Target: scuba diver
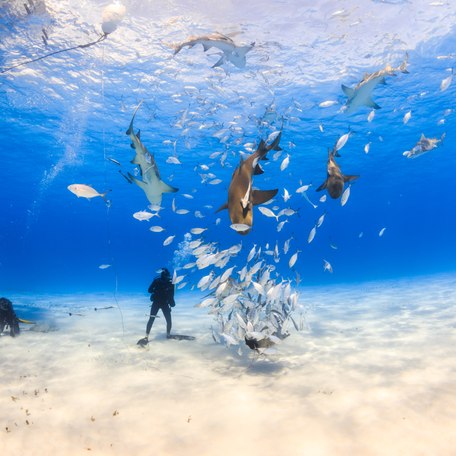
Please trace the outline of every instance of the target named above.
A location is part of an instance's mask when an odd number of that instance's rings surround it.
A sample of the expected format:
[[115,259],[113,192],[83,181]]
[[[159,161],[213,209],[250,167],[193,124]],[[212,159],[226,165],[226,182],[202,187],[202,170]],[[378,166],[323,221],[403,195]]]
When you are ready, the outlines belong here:
[[165,318],[167,326],[166,330],[167,332],[167,338],[171,338],[171,329],[172,325],[171,314],[171,308],[175,306],[174,295],[174,285],[172,282],[170,273],[167,268],[162,268],[160,276],[154,279],[147,291],[151,294],[150,299],[152,303],[149,319],[146,328],[146,336],[138,341],[137,344],[143,347],[148,344],[148,337],[159,309],[161,309]]
[[0,300],[0,332],[1,334],[7,325],[10,331],[10,335],[13,337],[20,334],[19,321],[17,317],[13,308],[12,303],[9,299],[2,297]]

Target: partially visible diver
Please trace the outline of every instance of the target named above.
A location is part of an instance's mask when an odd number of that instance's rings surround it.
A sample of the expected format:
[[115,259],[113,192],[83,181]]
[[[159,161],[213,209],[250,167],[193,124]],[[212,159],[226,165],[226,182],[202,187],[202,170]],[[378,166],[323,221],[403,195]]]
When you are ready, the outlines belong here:
[[150,299],[152,303],[149,320],[148,320],[146,328],[146,336],[138,341],[137,344],[143,347],[147,345],[149,341],[149,335],[155,319],[159,310],[161,309],[166,321],[167,338],[171,338],[172,319],[171,318],[171,308],[175,306],[174,293],[174,285],[172,282],[170,273],[167,268],[162,268],[160,276],[154,279],[147,291],[151,294]]
[[12,302],[8,299],[3,297],[0,300],[0,332],[1,334],[8,325],[10,334],[13,338],[14,337],[20,334],[19,321],[13,308]]

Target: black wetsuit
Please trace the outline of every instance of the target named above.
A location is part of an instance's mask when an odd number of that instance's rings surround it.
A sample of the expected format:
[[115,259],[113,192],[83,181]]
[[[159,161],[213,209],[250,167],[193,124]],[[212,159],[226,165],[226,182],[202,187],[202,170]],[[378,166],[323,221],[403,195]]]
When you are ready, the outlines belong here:
[[13,337],[20,334],[19,321],[15,313],[13,308],[12,303],[9,299],[1,297],[0,300],[0,333],[4,331],[5,326],[9,326],[10,330],[10,335]]
[[156,278],[149,287],[148,291],[151,295],[150,299],[152,302],[150,317],[146,329],[147,337],[149,334],[159,309],[161,309],[165,318],[167,325],[167,335],[170,335],[172,325],[171,316],[171,307],[175,307],[174,294],[174,285],[170,280],[172,279],[161,276]]

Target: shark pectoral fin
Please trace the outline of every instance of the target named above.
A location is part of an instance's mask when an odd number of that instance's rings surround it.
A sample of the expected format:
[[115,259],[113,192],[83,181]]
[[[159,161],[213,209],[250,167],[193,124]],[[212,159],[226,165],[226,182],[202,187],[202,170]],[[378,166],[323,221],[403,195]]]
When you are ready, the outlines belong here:
[[169,185],[162,181],[160,183],[162,193],[174,193],[178,191],[178,188],[173,187]]
[[359,178],[361,176],[357,175],[345,175],[343,176],[344,178],[344,182],[351,182]]
[[371,107],[374,109],[380,109],[381,107],[370,98],[368,98],[365,103],[366,106]]
[[228,209],[228,203],[224,203],[223,205],[218,208],[215,212],[216,213],[217,213],[225,209]]
[[342,84],[341,87],[344,93],[348,98],[352,98],[354,95],[355,90]]
[[226,57],[223,53],[221,57],[212,67],[213,68],[215,68],[220,66],[224,64],[226,60]]
[[264,171],[260,165],[258,164],[257,164],[254,169],[254,170],[253,174],[255,175],[259,175],[264,173]]
[[326,180],[315,190],[317,191],[321,191],[327,187],[327,180]]
[[147,186],[143,181],[139,180],[135,177],[129,173],[128,172],[128,176],[130,180],[141,188],[145,191],[146,191]]
[[279,189],[274,189],[272,190],[253,190],[251,194],[251,201],[253,205],[257,205],[262,204],[268,201],[274,197],[277,193]]

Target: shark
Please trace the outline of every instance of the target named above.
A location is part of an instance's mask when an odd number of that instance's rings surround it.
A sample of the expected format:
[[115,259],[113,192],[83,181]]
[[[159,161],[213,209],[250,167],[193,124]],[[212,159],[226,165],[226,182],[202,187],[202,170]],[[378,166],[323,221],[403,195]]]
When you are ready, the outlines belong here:
[[221,51],[220,58],[212,67],[218,67],[228,62],[229,62],[239,68],[244,68],[246,65],[246,54],[253,48],[255,44],[254,42],[249,45],[243,46],[237,46],[231,38],[219,33],[213,33],[213,34],[201,36],[191,36],[184,42],[175,47],[174,55],[180,52],[182,48],[187,46],[190,48],[198,44],[202,45],[205,52],[213,47],[218,49]]
[[345,107],[345,113],[351,113],[355,111],[360,107],[365,106],[375,109],[380,109],[380,107],[372,98],[372,93],[376,86],[380,84],[386,84],[385,78],[388,76],[397,76],[397,72],[408,74],[407,66],[408,60],[408,54],[406,54],[405,58],[399,67],[394,68],[390,65],[388,65],[383,69],[370,74],[366,73],[361,81],[353,88],[348,87],[342,84],[342,89],[344,93],[348,98]]
[[133,123],[137,112],[143,101],[136,107],[128,129],[126,133],[130,138],[132,142],[131,146],[135,149],[135,155],[131,163],[139,166],[140,172],[141,180],[128,173],[128,179],[138,185],[144,192],[147,198],[152,205],[160,205],[163,193],[176,193],[178,189],[167,184],[161,180],[159,170],[154,158],[154,155],[149,152],[140,139],[140,132],[134,133]]
[[237,232],[244,235],[250,232],[253,222],[253,206],[262,204],[273,198],[277,193],[279,189],[267,190],[260,190],[252,189],[252,181],[254,175],[264,174],[264,172],[259,163],[260,160],[267,160],[266,154],[271,150],[281,150],[279,144],[282,132],[280,132],[269,146],[262,138],[256,151],[245,160],[241,159],[239,166],[234,170],[228,191],[228,201],[221,206],[216,212],[227,209],[232,225]]
[[421,134],[420,140],[416,144],[410,151],[406,151],[402,154],[407,158],[415,158],[437,147],[441,143],[442,143],[445,137],[445,133],[443,133],[440,139],[436,138],[426,138],[424,134]]
[[321,191],[326,188],[331,198],[336,199],[342,195],[344,188],[345,183],[353,181],[360,177],[357,175],[344,175],[341,170],[339,166],[336,162],[334,157],[341,157],[337,150],[335,146],[333,150],[328,149],[327,172],[327,178],[315,191]]

